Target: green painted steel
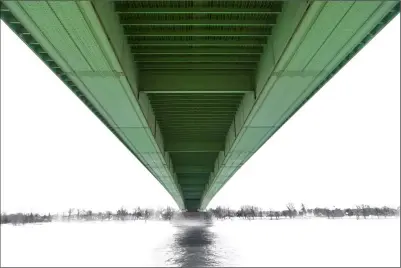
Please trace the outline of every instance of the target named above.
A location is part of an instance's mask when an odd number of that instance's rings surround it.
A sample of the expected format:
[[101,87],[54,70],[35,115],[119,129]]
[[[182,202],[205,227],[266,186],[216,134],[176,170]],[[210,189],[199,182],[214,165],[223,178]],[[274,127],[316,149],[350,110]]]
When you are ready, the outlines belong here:
[[2,4],[2,18],[127,147],[159,181],[173,197],[180,208],[189,210],[204,209],[213,197],[229,179],[271,136],[388,22],[399,12],[399,1],[354,1],[340,2],[310,1],[241,1],[223,0],[161,1],[8,1]]
[[226,145],[224,154],[220,154],[206,190],[202,198],[201,208],[205,208],[211,199],[224,185],[235,172],[309,99],[381,29],[399,12],[399,1],[382,1],[314,2],[310,4],[295,1],[288,2],[278,20],[272,36],[273,43],[268,43],[260,63],[256,83],[256,100],[244,99],[243,105],[237,114],[227,136]]

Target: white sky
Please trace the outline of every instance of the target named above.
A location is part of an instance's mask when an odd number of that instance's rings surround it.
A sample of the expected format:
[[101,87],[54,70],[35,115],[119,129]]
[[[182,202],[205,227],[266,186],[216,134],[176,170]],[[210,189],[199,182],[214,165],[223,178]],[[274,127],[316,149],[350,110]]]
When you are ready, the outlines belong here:
[[[210,206],[224,205],[236,208],[246,203],[262,207],[282,209],[286,203],[293,202],[298,205],[303,202],[309,206],[333,206],[344,207],[362,203],[399,206],[400,196],[400,17],[398,16],[323,88],[258,151],[231,179],[212,201]],[[23,211],[46,212],[62,212],[71,207],[98,210],[116,209],[122,206],[130,208],[140,205],[153,207],[175,205],[173,200],[159,183],[117,139],[36,56],[5,24],[1,23],[1,207],[3,212]]]

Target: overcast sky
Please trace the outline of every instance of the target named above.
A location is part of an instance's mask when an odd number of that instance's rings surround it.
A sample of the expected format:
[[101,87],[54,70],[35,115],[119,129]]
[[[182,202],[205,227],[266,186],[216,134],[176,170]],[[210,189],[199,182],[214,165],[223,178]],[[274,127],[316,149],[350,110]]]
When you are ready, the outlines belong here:
[[[363,203],[399,206],[400,194],[400,19],[399,15],[299,111],[238,171],[212,201],[210,206],[224,205],[236,208],[243,204],[257,205],[261,207],[282,209],[288,201],[299,205],[302,201],[308,206],[346,207]],[[5,24],[1,22],[1,207],[3,212],[23,211],[46,212],[60,212],[73,208],[100,210],[115,209],[123,206],[130,208],[140,205],[153,207],[175,205],[173,200],[160,184],[117,139]]]

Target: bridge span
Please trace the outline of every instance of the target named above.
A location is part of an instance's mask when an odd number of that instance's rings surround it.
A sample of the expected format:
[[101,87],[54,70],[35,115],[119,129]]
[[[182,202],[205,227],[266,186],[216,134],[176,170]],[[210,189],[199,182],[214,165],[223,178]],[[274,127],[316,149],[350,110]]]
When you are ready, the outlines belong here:
[[1,1],[1,18],[87,106],[141,162],[157,179],[171,195],[181,209],[191,211],[205,208],[213,197],[243,164],[309,99],[332,77],[399,12],[399,1],[235,1],[231,0],[87,1],[13,1]]

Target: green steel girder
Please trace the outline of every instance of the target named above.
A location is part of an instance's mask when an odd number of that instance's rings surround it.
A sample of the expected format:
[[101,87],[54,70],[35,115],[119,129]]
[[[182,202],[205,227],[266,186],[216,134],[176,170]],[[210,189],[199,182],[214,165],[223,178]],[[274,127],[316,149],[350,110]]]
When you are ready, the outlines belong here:
[[[213,170],[212,159],[215,159],[217,154],[224,149],[224,145],[223,141],[233,116],[242,98],[242,94],[149,94],[150,101],[165,138],[165,150],[178,152],[182,153],[187,152],[195,152],[193,164],[184,165],[181,163],[174,162],[174,153],[172,157],[175,169],[180,184],[185,175],[182,173],[192,173],[192,177],[188,177],[195,183],[196,179],[202,177],[207,181],[211,170]],[[196,153],[213,152],[215,153],[208,156],[210,163],[202,166],[196,159],[204,158],[208,155],[200,155]],[[225,76],[230,80],[229,72],[224,72],[217,80],[221,79]],[[223,111],[230,114],[210,114],[210,111]],[[210,171],[207,173],[195,175],[194,172],[198,172],[202,170]],[[205,79],[214,74],[210,73],[203,73]],[[180,74],[188,74],[193,73],[184,71]],[[175,71],[170,75],[176,75]],[[228,81],[222,81],[222,85]],[[203,181],[202,185],[207,184]]]
[[136,61],[140,63],[149,62],[185,62],[183,63],[191,62],[189,63],[198,62],[218,62],[216,63],[233,62],[237,63],[240,62],[252,62],[257,63],[259,59],[259,55],[218,55],[209,54],[205,55],[136,55]]
[[262,46],[266,44],[268,38],[264,36],[127,36],[128,42],[131,45],[156,46],[189,46],[187,45],[195,46],[242,46],[246,45],[253,46]]
[[146,14],[150,13],[169,14],[230,14],[228,15],[235,14],[276,14],[280,13],[280,10],[269,9],[237,8],[233,8],[229,9],[225,8],[182,8],[178,9],[173,7],[171,8],[149,8],[147,9],[143,8],[139,9],[133,8],[125,8],[116,8],[116,12],[120,14]]
[[[308,100],[374,36],[381,29],[399,12],[400,5],[398,1],[313,2],[309,5],[295,2],[288,2],[277,25],[272,37],[276,41],[274,46],[268,44],[259,66],[259,73],[257,77],[256,99],[249,98],[244,99],[243,106],[239,108],[240,116],[236,115],[226,139],[226,148],[224,153],[220,154],[206,190],[203,195],[201,209],[205,209],[212,198],[250,157],[256,151]],[[298,72],[299,76],[276,76],[275,72],[287,71]],[[280,21],[287,21],[287,26],[281,25]],[[271,56],[274,50],[275,57]]]
[[241,93],[254,90],[254,84],[253,77],[247,74],[243,75],[238,75],[234,76],[221,74],[207,75],[198,74],[191,72],[182,72],[182,76],[168,74],[152,73],[145,73],[140,77],[139,84],[140,91],[148,93],[162,92],[166,93],[167,92],[180,93],[181,91],[198,92],[198,93],[207,91],[213,93],[221,92],[234,93]]
[[192,191],[188,189],[186,189],[182,190],[186,192],[185,199],[183,200],[192,199],[199,199],[199,195],[200,196],[202,195],[201,191],[197,190],[198,191]]
[[183,187],[183,192],[187,193],[185,195],[185,199],[198,199],[202,194],[202,186],[201,186],[197,188],[193,188]]
[[194,164],[198,166],[209,166],[214,164],[214,161],[217,155],[217,153],[213,152],[203,152],[197,153],[187,152],[181,153],[183,152],[177,153],[179,152],[173,152],[171,153],[170,153],[173,164],[178,166],[187,165],[191,166]]
[[204,63],[200,62],[184,62],[186,63],[178,62],[147,62],[145,63],[137,63],[138,68],[141,70],[153,70],[157,71],[164,70],[162,71],[175,70],[185,71],[190,70],[198,71],[209,70],[217,71],[226,70],[244,70],[242,71],[257,70],[257,63],[249,62],[240,62],[242,63],[234,62],[227,63],[213,62]]
[[[160,126],[161,124],[161,128],[163,128],[163,126],[168,127],[175,128],[173,127],[180,128],[189,125],[195,125],[193,121],[195,119],[191,116],[186,117],[176,116],[168,118],[161,115],[159,117],[155,117],[160,121],[161,121]],[[213,126],[230,125],[232,122],[232,120],[229,120],[220,116],[216,118],[210,118],[210,120],[208,119],[209,117],[204,118],[204,119],[200,118],[196,118],[196,125],[200,125],[202,126],[205,124],[209,124]],[[166,119],[166,121],[162,120]],[[168,122],[166,122],[167,120],[168,119]]]
[[199,208],[201,200],[200,198],[189,197],[185,197],[184,200],[184,204],[187,210],[190,211],[197,211]]
[[135,25],[139,26],[144,25],[217,25],[250,26],[255,24],[257,25],[272,26],[276,24],[277,15],[278,13],[223,13],[208,13],[204,14],[200,13],[196,14],[170,13],[128,13],[120,13],[119,16],[121,25]]
[[115,1],[115,11],[119,14],[229,14],[227,15],[236,14],[277,14],[281,12],[282,6],[280,2],[274,1],[247,1],[242,0],[238,1],[132,1]]
[[[171,158],[159,150],[163,142],[157,125],[153,126],[148,122],[152,114],[141,109],[146,103],[139,104],[139,100],[135,100],[132,93],[136,91],[136,85],[134,67],[127,61],[119,61],[126,50],[120,48],[117,52],[113,51],[117,42],[125,39],[118,39],[118,32],[113,32],[114,36],[110,36],[104,31],[98,17],[99,13],[94,11],[91,2],[85,1],[77,2],[14,1],[2,3],[2,18],[63,81],[98,117],[149,170],[172,196],[180,208],[184,208],[184,199],[175,174],[171,173]],[[123,73],[129,69],[124,76],[104,76],[105,73]],[[114,22],[112,18],[103,16],[103,20]],[[114,97],[107,97],[108,92],[113,92]],[[13,17],[12,23],[8,23],[8,17]],[[112,23],[106,24],[106,28],[113,27]],[[98,5],[110,5],[106,1]],[[102,12],[107,16],[107,7]],[[125,99],[120,97],[126,93]],[[140,144],[133,137],[140,140]],[[21,22],[19,26],[15,21]],[[13,28],[13,24],[18,26]],[[23,27],[24,32],[20,32]]]
[[[254,77],[256,73],[255,72],[254,70],[224,70],[226,69],[218,70],[208,70],[210,69],[198,70],[187,69],[179,70],[174,69],[158,70],[146,70],[146,69],[139,72],[138,71],[139,76],[163,75],[180,76],[178,75],[185,76],[192,75],[192,76],[196,75],[199,76],[216,75],[216,74],[224,76],[230,75],[233,76],[233,75],[238,76],[236,75],[243,76],[250,76]],[[212,96],[206,95],[209,97],[214,97]],[[181,95],[184,96],[186,95]]]
[[[202,173],[204,174],[206,173],[207,175],[214,170],[213,169],[213,168],[206,166],[177,166],[175,167],[175,171],[176,173],[185,174],[189,174],[189,176],[192,179],[195,177],[190,175]],[[206,150],[202,149],[204,150],[190,150],[184,151],[186,150],[178,151],[173,151],[176,152],[220,152],[217,150]],[[190,183],[191,181],[187,182]]]
[[228,105],[232,105],[240,102],[243,96],[239,94],[198,94],[194,95],[182,94],[173,94],[166,96],[162,95],[153,94],[148,96],[150,97],[152,102],[165,102],[167,97],[169,103],[174,101],[174,107],[176,102],[185,102],[179,104],[185,104],[196,105],[196,103],[208,104],[218,106]]
[[[399,12],[399,2],[378,1],[364,2],[273,1],[193,0],[154,1],[114,1],[10,2],[1,7],[2,17],[31,48],[137,157],[162,184],[182,209],[193,210],[204,209],[211,199],[252,154],[270,137],[325,83],[393,17]],[[282,76],[275,74],[283,71],[300,75]],[[125,90],[126,99],[121,98],[120,90]],[[133,107],[128,109],[127,98]]]
[[273,26],[276,24],[276,20],[274,16],[270,16],[265,19],[261,20],[248,20],[246,21],[238,19],[229,19],[225,20],[217,19],[209,19],[208,17],[203,19],[193,19],[179,20],[171,19],[173,20],[153,19],[140,20],[130,17],[126,18],[122,17],[120,21],[122,26],[150,26],[148,25],[157,26],[163,25],[174,26],[230,26],[253,27],[264,27]]
[[146,46],[132,46],[131,49],[132,53],[139,55],[156,55],[160,54],[164,55],[165,54],[169,55],[182,54],[211,55],[216,54],[223,55],[227,54],[228,55],[233,55],[239,54],[252,55],[254,54],[259,55],[263,53],[263,47],[249,47],[245,46],[231,47],[218,46],[214,47],[211,46],[207,47],[198,47],[194,46],[180,47],[158,47],[154,48]]
[[[208,181],[208,176],[206,173],[202,173],[207,175],[202,178],[203,177],[199,175],[201,174],[195,174],[195,176],[182,178],[179,181],[180,185],[186,186],[189,185],[194,187],[198,187],[203,190]],[[185,175],[181,174],[179,176],[181,177]]]
[[[182,171],[187,171],[185,170],[189,168],[191,172],[187,173],[183,172],[178,172],[180,176],[179,178],[179,182],[186,185],[193,183],[195,185],[203,185],[207,183],[208,183],[209,175],[210,172],[204,172],[207,170],[206,167],[200,166],[197,166],[193,167],[187,167]],[[200,172],[195,172],[190,169],[196,169],[200,170]],[[178,166],[180,168],[184,168],[184,167]]]
[[169,107],[169,111],[180,112],[184,112],[188,111],[193,113],[194,112],[210,111],[211,108],[214,108],[218,111],[232,111],[232,109],[236,109],[237,108],[235,104],[225,105],[226,106],[216,108],[212,105],[210,105],[206,103],[204,105],[197,107],[187,105],[185,106],[179,106],[171,108],[166,104],[159,103],[159,104],[155,102],[155,104],[152,108],[156,111],[164,110]]
[[[177,126],[165,127],[168,128],[169,129],[165,131],[165,134],[171,133],[175,133],[180,134],[185,131],[185,134],[189,134],[193,132],[205,132],[212,133],[210,132],[216,133],[227,132],[226,127],[222,125],[218,126],[217,125],[213,125],[208,127],[199,126],[191,126],[187,125],[185,126],[181,125],[182,126]],[[222,116],[233,116],[233,114],[231,115],[219,115]],[[166,126],[164,125],[160,127],[164,127]]]
[[126,26],[124,31],[126,36],[143,37],[183,37],[207,37],[211,36],[246,37],[252,37],[256,36],[267,37],[271,35],[271,27],[236,27],[228,26],[230,27],[222,26],[154,26],[142,27]]
[[[202,113],[200,114],[206,113],[211,114],[212,113],[220,114],[231,113],[233,107],[228,106],[215,108],[214,110],[210,110],[210,108],[202,106],[203,107],[170,107],[170,109],[165,112],[173,114],[185,112],[189,114],[197,114]],[[165,108],[166,107],[156,106],[152,109],[156,110]]]
[[185,203],[188,208],[188,210],[193,211],[194,211],[196,207],[199,203],[199,197],[198,199],[199,194],[191,194],[187,196],[186,196],[184,200]]
[[203,90],[193,89],[170,90],[166,89],[158,90],[153,90],[143,89],[139,92],[147,93],[158,94],[177,94],[181,93],[192,94],[208,94],[229,93],[245,93],[250,92],[253,90],[245,89],[218,89],[220,90],[214,89],[207,89]]
[[186,197],[190,196],[190,195],[192,196],[197,195],[195,196],[200,196],[202,193],[203,188],[202,185],[198,184],[192,184],[190,185],[184,184],[180,187],[182,188],[185,193],[186,191]]
[[200,196],[202,195],[202,191],[191,191],[188,189],[183,189],[184,192],[186,192],[185,199],[185,200],[192,199],[199,199],[199,195]]
[[[153,103],[153,106],[152,106],[154,110],[167,108],[172,107],[171,109],[180,109],[184,110],[189,109],[195,109],[200,108],[205,109],[216,108],[216,105],[212,103],[208,103],[214,101],[214,99],[210,99],[202,100],[197,99],[197,104],[199,104],[200,105],[196,106],[186,103],[185,99],[179,100],[181,99],[171,99],[171,102],[175,105],[173,106],[170,104],[163,102],[163,100],[156,99]],[[232,109],[237,107],[238,106],[234,103],[224,103],[224,105],[218,107],[217,109]],[[212,94],[215,95],[219,95],[217,94]]]

